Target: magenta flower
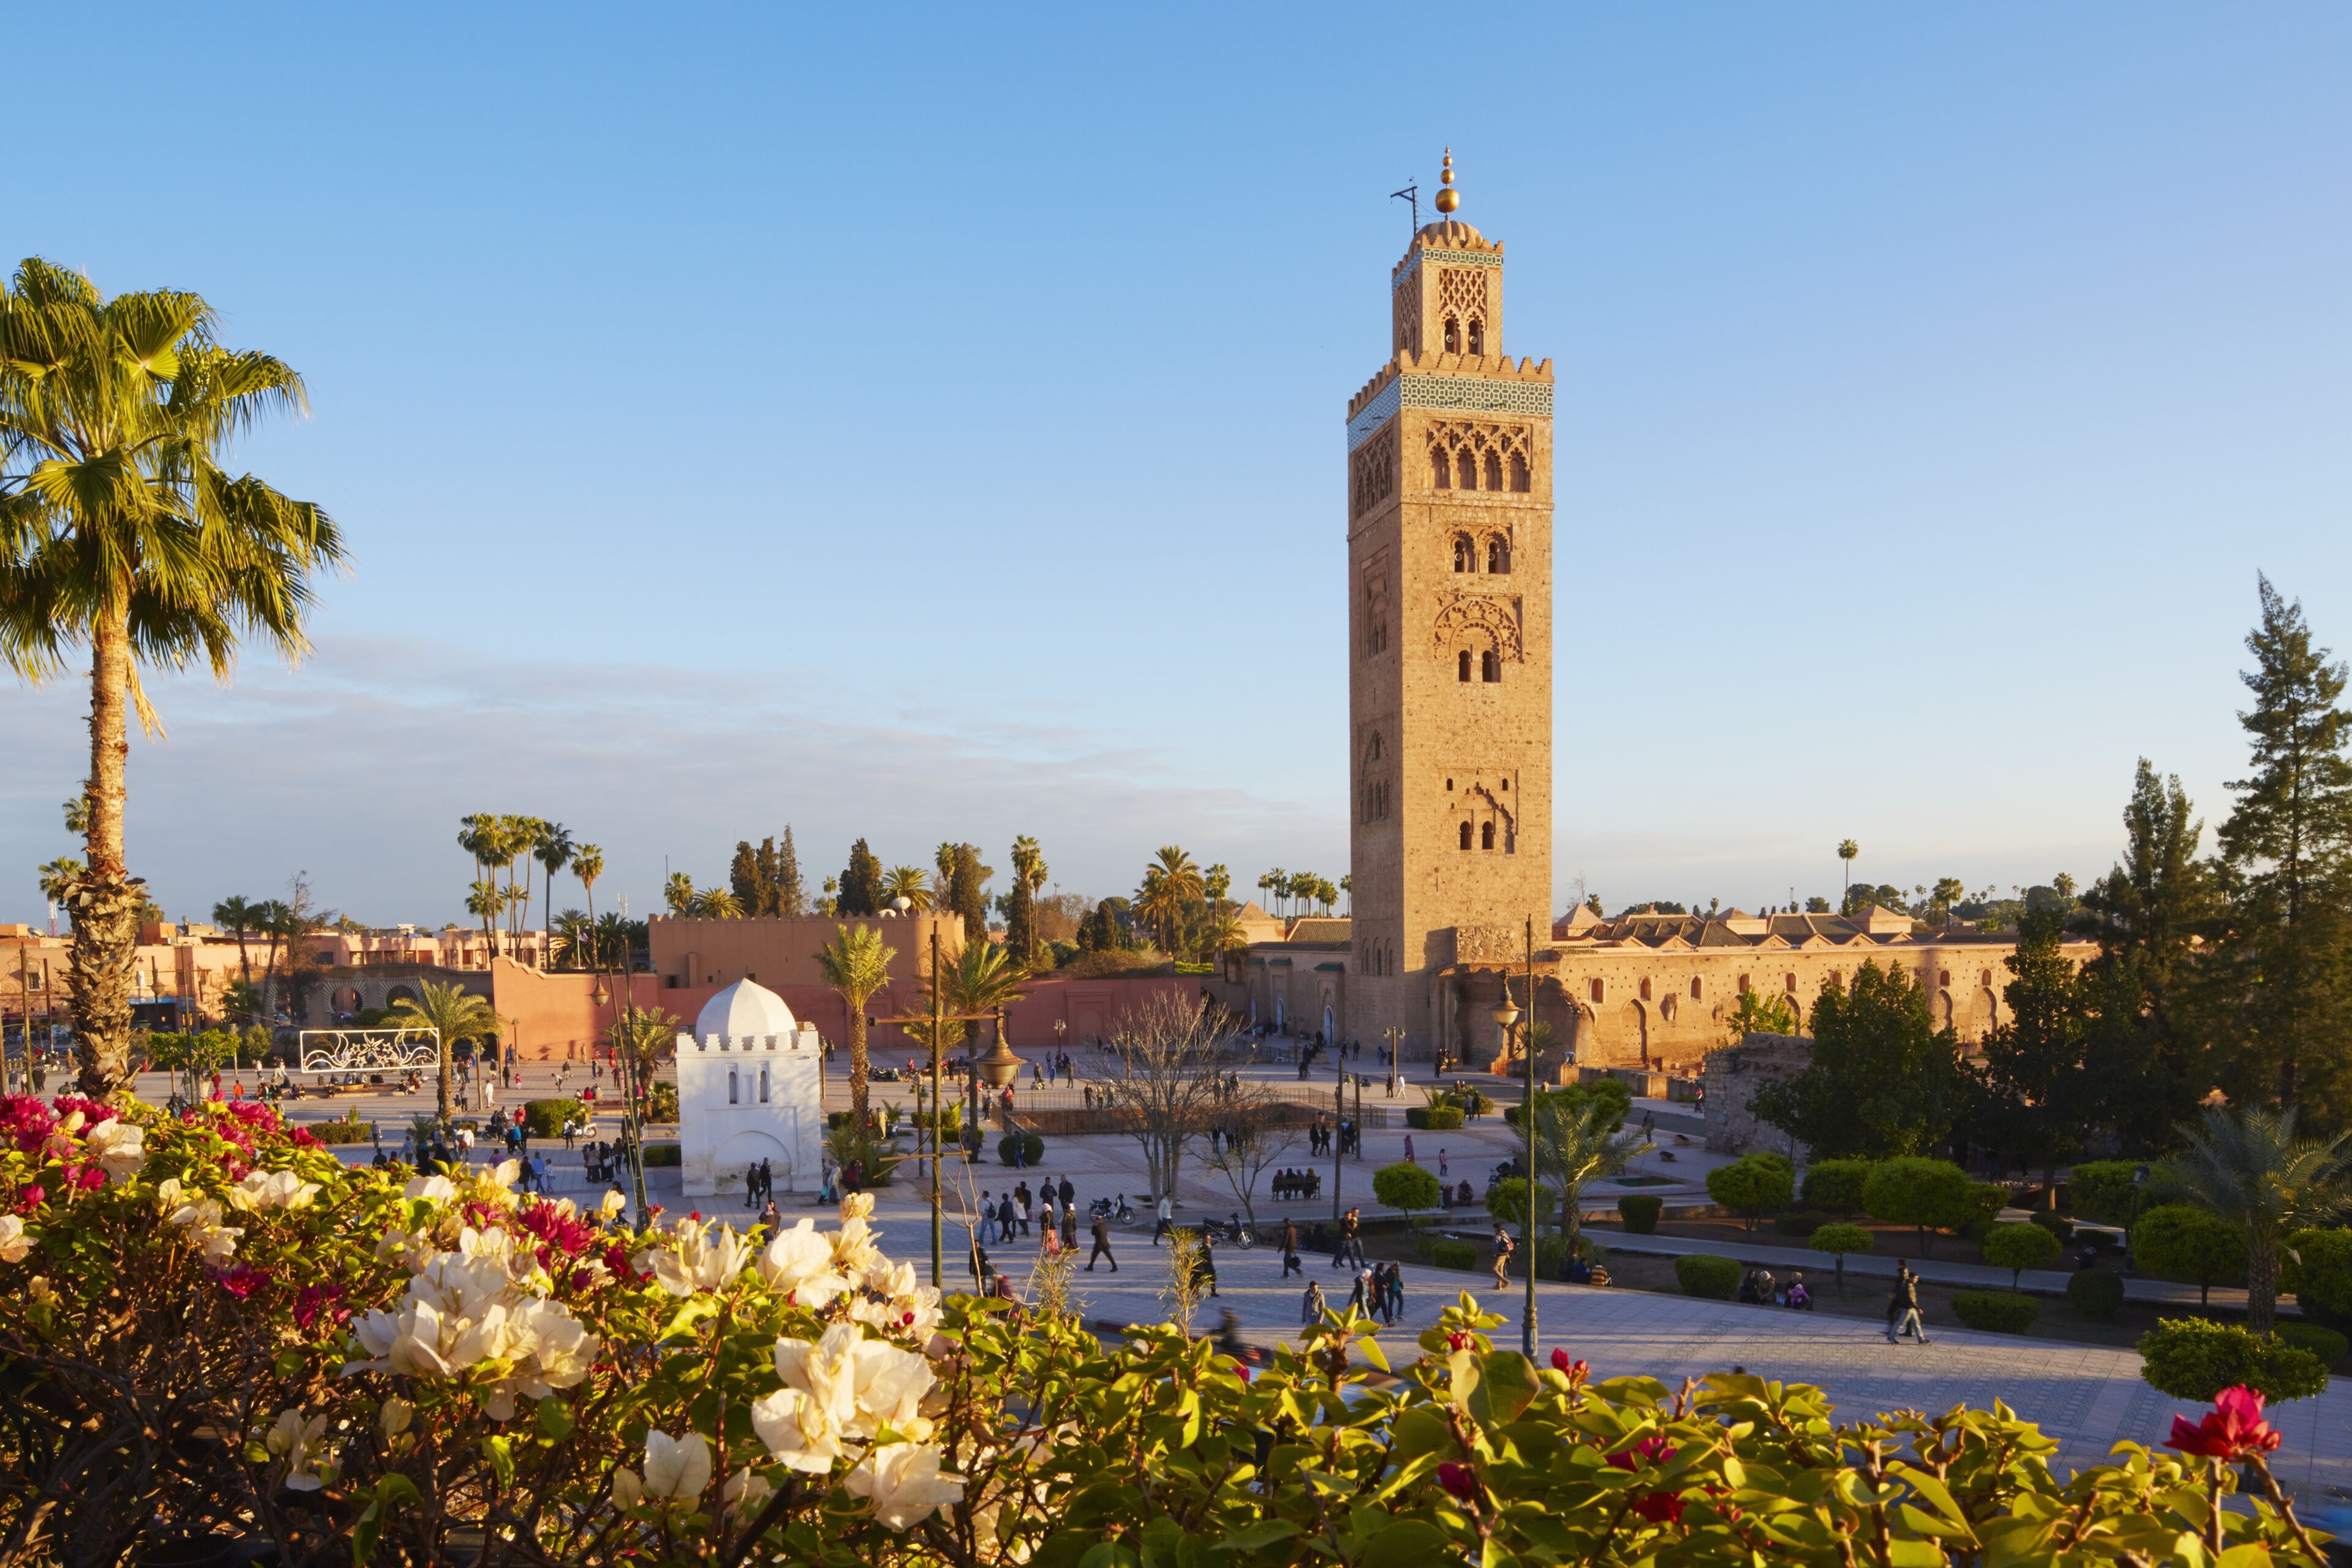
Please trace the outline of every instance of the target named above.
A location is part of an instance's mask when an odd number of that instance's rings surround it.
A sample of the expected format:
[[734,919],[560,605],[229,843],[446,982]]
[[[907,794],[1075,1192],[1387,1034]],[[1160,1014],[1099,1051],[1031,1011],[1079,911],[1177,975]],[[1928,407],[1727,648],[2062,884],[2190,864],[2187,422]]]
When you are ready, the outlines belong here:
[[1465,1502],[1474,1500],[1478,1495],[1480,1488],[1475,1473],[1469,1466],[1446,1461],[1437,1468],[1437,1477],[1443,1489],[1455,1498]]
[[2214,1397],[2213,1407],[2195,1426],[2178,1415],[2174,1417],[2171,1434],[2164,1445],[2189,1455],[2234,1461],[2254,1454],[2273,1452],[2280,1447],[2284,1436],[2263,1421],[2264,1395],[2241,1384],[2223,1390]]

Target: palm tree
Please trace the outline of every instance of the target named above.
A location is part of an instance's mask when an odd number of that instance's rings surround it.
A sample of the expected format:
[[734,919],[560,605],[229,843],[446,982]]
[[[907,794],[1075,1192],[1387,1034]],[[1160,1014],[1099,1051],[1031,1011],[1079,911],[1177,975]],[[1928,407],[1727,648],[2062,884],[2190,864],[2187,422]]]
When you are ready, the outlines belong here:
[[1281,898],[1287,887],[1287,873],[1277,868],[1261,876],[1255,884],[1259,890],[1267,894],[1267,903],[1271,913],[1279,913]]
[[1187,851],[1178,846],[1161,846],[1147,871],[1146,885],[1150,887],[1153,872],[1158,873],[1161,944],[1163,950],[1174,953],[1169,929],[1174,916],[1186,905],[1203,897],[1204,884],[1202,873]]
[[548,955],[551,962],[560,967],[576,970],[587,967],[593,942],[593,927],[589,916],[579,909],[567,909],[551,919],[549,927]]
[[2273,1327],[2279,1268],[2287,1237],[2297,1230],[2336,1225],[2352,1206],[2352,1131],[2325,1140],[2297,1136],[2297,1109],[2245,1108],[2208,1107],[2199,1122],[2179,1127],[2186,1150],[2160,1166],[2165,1178],[2240,1233],[2249,1257],[2247,1328],[2266,1334]]
[[569,831],[559,824],[541,823],[531,852],[534,858],[546,871],[545,898],[549,910],[552,910],[554,879],[568,863],[575,850]]
[[264,996],[276,977],[276,967],[280,945],[293,936],[293,913],[283,900],[268,900],[256,906],[258,933],[268,938],[265,959]]
[[1633,1158],[1655,1146],[1640,1135],[1612,1126],[1612,1110],[1607,1101],[1587,1099],[1572,1104],[1563,1096],[1538,1096],[1535,1109],[1534,1152],[1537,1177],[1559,1192],[1561,1203],[1560,1228],[1573,1259],[1580,1232],[1581,1194],[1590,1184],[1618,1174]]
[[889,869],[883,879],[883,891],[886,901],[893,905],[899,897],[907,899],[911,911],[927,911],[934,907],[934,893],[922,868],[903,865]]
[[731,890],[715,889],[695,892],[691,900],[688,912],[699,918],[726,919],[740,918],[742,912],[741,904]]
[[632,922],[619,913],[609,911],[595,921],[596,944],[600,956],[626,976],[633,965],[634,929],[638,922]]
[[582,883],[588,908],[588,942],[592,964],[601,967],[601,959],[596,942],[596,919],[593,909],[593,886],[604,870],[604,858],[600,847],[583,843],[573,848],[571,858],[571,869]]
[[225,680],[243,638],[258,637],[295,661],[309,648],[303,627],[314,573],[342,562],[341,534],[323,510],[288,498],[254,475],[229,475],[216,460],[227,440],[271,414],[307,411],[301,378],[274,357],[220,346],[214,310],[194,293],[148,290],[104,298],[86,277],[31,258],[0,290],[0,658],[33,683],[62,672],[73,650],[89,649],[90,692],[86,868],[65,890],[73,922],[71,1002],[83,1093],[110,1096],[127,1078],[135,948],[144,893],[125,865],[123,837],[129,711],[152,734],[160,729],[139,678],[139,666],[174,672],[200,660]]
[[697,895],[690,876],[682,872],[670,874],[665,888],[665,903],[672,917],[683,917],[690,913],[694,906]]
[[430,1029],[437,1032],[437,1100],[439,1116],[447,1119],[452,1097],[452,1053],[455,1043],[460,1038],[498,1038],[500,1021],[488,1002],[455,983],[444,984],[420,980],[418,998],[401,997],[386,1022],[396,1028]]
[[824,980],[847,1004],[853,1126],[863,1128],[867,1123],[868,1067],[865,1006],[873,994],[888,983],[888,965],[896,951],[884,944],[876,925],[836,925],[836,941],[820,948],[816,956]]
[[85,867],[80,859],[69,857],[61,857],[39,868],[38,883],[45,898],[53,903],[65,901],[69,889],[85,875]]
[[497,951],[497,935],[494,921],[503,910],[506,896],[499,888],[494,878],[485,878],[473,883],[467,898],[465,906],[468,913],[482,918],[488,952],[494,954]]
[[1852,863],[1858,858],[1859,848],[1855,840],[1847,837],[1839,843],[1836,852],[1843,866],[1844,885],[1840,909],[1841,913],[1850,912],[1852,881],[1851,871]]
[[215,923],[226,927],[236,939],[239,949],[241,976],[249,985],[250,973],[247,937],[257,926],[260,910],[256,904],[241,896],[233,896],[215,903],[211,913]]
[[[1003,1009],[1024,994],[1028,973],[998,943],[980,940],[965,942],[944,976],[944,1012],[962,1014],[995,1014],[1000,1038],[1003,1028]],[[929,989],[940,977],[927,982],[927,995]]]

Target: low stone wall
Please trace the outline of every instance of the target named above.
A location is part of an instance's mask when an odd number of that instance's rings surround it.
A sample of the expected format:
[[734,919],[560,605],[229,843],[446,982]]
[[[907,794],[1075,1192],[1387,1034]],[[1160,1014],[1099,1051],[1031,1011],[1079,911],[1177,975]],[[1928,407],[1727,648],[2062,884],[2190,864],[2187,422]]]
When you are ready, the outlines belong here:
[[1707,1053],[1702,1074],[1706,1150],[1712,1152],[1738,1154],[1758,1148],[1790,1153],[1800,1164],[1806,1163],[1807,1152],[1779,1129],[1759,1121],[1751,1110],[1751,1099],[1759,1088],[1804,1070],[1810,1064],[1810,1037],[1749,1033],[1738,1045]]

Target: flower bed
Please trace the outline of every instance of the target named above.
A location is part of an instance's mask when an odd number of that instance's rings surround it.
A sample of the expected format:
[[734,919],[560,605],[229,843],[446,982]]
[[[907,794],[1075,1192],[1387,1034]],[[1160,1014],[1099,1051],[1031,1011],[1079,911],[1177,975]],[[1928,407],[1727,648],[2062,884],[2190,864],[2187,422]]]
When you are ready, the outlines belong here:
[[[2025,1424],[1972,1410],[1840,1424],[1817,1389],[1720,1375],[1676,1393],[1643,1377],[1600,1383],[1561,1352],[1541,1367],[1486,1337],[1502,1321],[1466,1296],[1413,1345],[1381,1345],[1369,1319],[1336,1319],[1255,1370],[1166,1325],[1106,1347],[1071,1318],[931,1291],[878,1249],[866,1198],[852,1196],[837,1226],[749,1238],[691,1215],[629,1235],[607,1213],[514,1194],[511,1166],[460,1176],[346,1167],[263,1105],[205,1106],[179,1120],[18,1098],[0,1101],[0,1364],[11,1384],[0,1537],[17,1561],[121,1562],[173,1537],[218,1531],[263,1539],[286,1568],[402,1563],[981,1565],[1766,1562],[1937,1561],[1941,1545],[1984,1561],[2173,1562],[2202,1542],[2203,1561],[2317,1563],[2314,1542],[2274,1508],[2260,1399],[2232,1389],[2204,1424],[2175,1430],[2179,1457],[2134,1448],[2060,1485],[2040,1460],[2055,1447]],[[2247,1507],[2210,1507],[2237,1486],[2237,1464],[2267,1493]],[[1349,1364],[1414,1351],[1377,1387]]]

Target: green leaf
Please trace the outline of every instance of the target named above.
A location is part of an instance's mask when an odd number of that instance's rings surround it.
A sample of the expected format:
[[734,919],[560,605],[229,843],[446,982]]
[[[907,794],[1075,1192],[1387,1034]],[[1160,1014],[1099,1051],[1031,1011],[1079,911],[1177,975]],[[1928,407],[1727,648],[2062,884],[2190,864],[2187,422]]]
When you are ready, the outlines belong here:
[[1076,1568],[1137,1568],[1138,1560],[1134,1552],[1119,1543],[1112,1542],[1097,1542],[1079,1561]]
[[1395,1437],[1392,1457],[1398,1463],[1425,1453],[1451,1453],[1455,1446],[1452,1428],[1444,1414],[1437,1408],[1423,1405],[1406,1411],[1396,1418],[1394,1426]]
[[574,1415],[562,1400],[551,1394],[539,1400],[536,1408],[536,1422],[541,1433],[551,1442],[561,1442],[573,1431],[576,1424]]
[[483,1439],[483,1452],[501,1487],[512,1487],[514,1473],[514,1465],[510,1440],[503,1436],[490,1436]]
[[1941,1547],[1933,1541],[1893,1539],[1885,1543],[1885,1560],[1890,1568],[1947,1568],[1948,1559]]
[[1454,1556],[1454,1544],[1444,1533],[1423,1520],[1407,1519],[1396,1521],[1372,1536],[1360,1559],[1361,1568],[1428,1568],[1431,1563],[1447,1560]]
[[1254,1552],[1300,1533],[1302,1526],[1294,1521],[1284,1520],[1271,1520],[1248,1526],[1227,1536],[1211,1549],[1216,1552]]
[[720,1310],[720,1302],[716,1297],[700,1294],[685,1300],[656,1338],[656,1342],[686,1333],[698,1321],[716,1316]]
[[1356,1342],[1369,1363],[1384,1373],[1392,1370],[1384,1351],[1374,1338],[1367,1336]]
[[1925,1470],[1906,1465],[1896,1465],[1891,1468],[1931,1508],[1944,1520],[1958,1523],[1966,1518],[1945,1485],[1932,1474]]
[[1517,1419],[1540,1390],[1541,1384],[1532,1363],[1522,1353],[1517,1351],[1494,1352],[1484,1358],[1476,1381],[1468,1395],[1467,1407],[1473,1417],[1484,1423],[1502,1425]]
[[1146,1524],[1142,1532],[1142,1557],[1145,1568],[1179,1568],[1183,1530],[1173,1518],[1161,1514],[1154,1517]]

